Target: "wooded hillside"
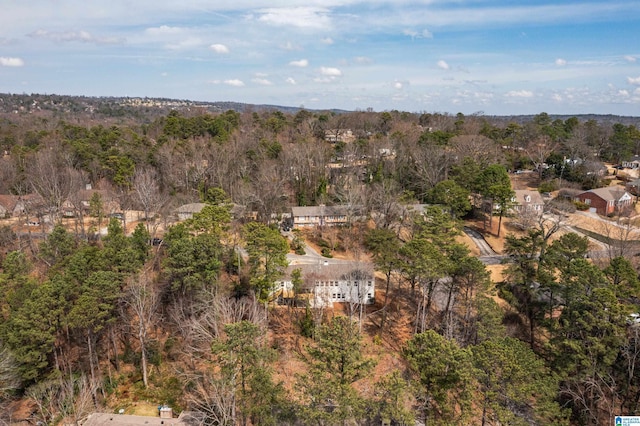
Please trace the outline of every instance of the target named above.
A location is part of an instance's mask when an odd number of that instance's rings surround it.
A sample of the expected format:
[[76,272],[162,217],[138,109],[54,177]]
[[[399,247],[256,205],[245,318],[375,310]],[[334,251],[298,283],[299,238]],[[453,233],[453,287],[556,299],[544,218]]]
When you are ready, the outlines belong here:
[[[610,224],[622,232],[608,235],[608,252],[597,259],[589,255],[593,237],[566,231],[564,220],[577,206],[559,194],[609,185],[611,176],[601,170],[604,162],[617,165],[640,154],[640,132],[631,121],[560,119],[541,113],[524,122],[480,115],[364,111],[344,112],[251,108],[218,110],[186,101],[72,98],[38,95],[2,95],[0,119],[0,209],[5,218],[0,223],[0,422],[70,424],[98,411],[139,413],[138,408],[169,404],[176,412],[193,411],[195,424],[246,425],[318,424],[607,425],[615,415],[636,414],[640,400],[639,282],[633,213],[617,211]],[[312,263],[325,259],[356,267],[371,262],[376,270],[374,301],[319,305],[303,289],[314,288],[313,277],[286,270],[307,255]],[[493,283],[485,264],[461,240],[464,225],[503,241],[504,280]],[[544,216],[515,218],[512,182],[517,171],[530,173],[540,192],[549,193]],[[348,213],[340,224],[293,229],[292,206],[343,206]],[[285,277],[292,282],[292,293],[274,292]],[[503,219],[520,226],[506,229]]]

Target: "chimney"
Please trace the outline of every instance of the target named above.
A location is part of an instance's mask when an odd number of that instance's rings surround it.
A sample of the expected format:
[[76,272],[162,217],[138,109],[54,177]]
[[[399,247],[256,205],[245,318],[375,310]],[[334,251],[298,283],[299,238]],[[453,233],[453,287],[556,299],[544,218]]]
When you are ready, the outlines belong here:
[[165,405],[160,408],[160,418],[165,419],[170,419],[173,417],[172,412],[172,408],[169,407]]

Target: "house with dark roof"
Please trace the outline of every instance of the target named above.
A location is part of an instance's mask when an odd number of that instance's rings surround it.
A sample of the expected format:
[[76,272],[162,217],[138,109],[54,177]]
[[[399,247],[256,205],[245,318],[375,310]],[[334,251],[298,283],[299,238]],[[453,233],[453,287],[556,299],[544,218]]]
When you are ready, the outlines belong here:
[[303,283],[299,293],[299,297],[308,300],[311,307],[330,307],[335,303],[345,303],[372,304],[375,299],[375,286],[374,269],[372,264],[360,262],[344,263],[331,263],[323,262],[319,264],[301,264],[289,266],[284,277],[276,283],[271,299],[276,300],[292,299],[294,297],[293,290],[292,274],[295,269],[300,269]]
[[589,206],[590,211],[595,212],[601,215],[608,215],[623,212],[631,206],[632,202],[632,196],[623,188],[616,186],[608,186],[606,187],[592,189],[581,193],[576,196],[575,200],[583,203]]

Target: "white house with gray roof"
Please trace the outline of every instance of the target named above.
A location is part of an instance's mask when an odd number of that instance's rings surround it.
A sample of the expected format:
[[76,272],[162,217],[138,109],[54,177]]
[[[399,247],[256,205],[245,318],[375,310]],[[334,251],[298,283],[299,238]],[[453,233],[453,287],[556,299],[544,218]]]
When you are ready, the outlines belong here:
[[336,264],[322,262],[314,265],[307,264],[293,265],[286,270],[286,276],[276,283],[276,287],[272,293],[274,299],[290,299],[294,296],[293,292],[294,288],[291,276],[295,269],[300,269],[303,282],[299,294],[300,298],[307,298],[311,307],[331,307],[333,303],[344,303],[373,304],[375,299],[375,282],[373,265],[369,263],[357,262]]

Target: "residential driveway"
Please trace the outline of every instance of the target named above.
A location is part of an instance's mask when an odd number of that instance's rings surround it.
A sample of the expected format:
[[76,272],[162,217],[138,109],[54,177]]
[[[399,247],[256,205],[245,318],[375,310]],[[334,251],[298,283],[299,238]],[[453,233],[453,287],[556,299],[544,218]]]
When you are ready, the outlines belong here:
[[468,227],[464,227],[464,231],[467,236],[471,239],[478,248],[480,252],[480,256],[477,258],[480,260],[486,265],[496,265],[501,263],[507,257],[502,255],[498,255],[491,247],[480,233]]
[[[328,258],[323,256],[305,242],[305,255],[299,255],[292,253],[287,253],[287,259],[290,265],[303,264],[344,264],[353,263],[353,260],[344,259]],[[282,231],[282,233],[290,242],[294,237],[292,232],[286,232]]]

